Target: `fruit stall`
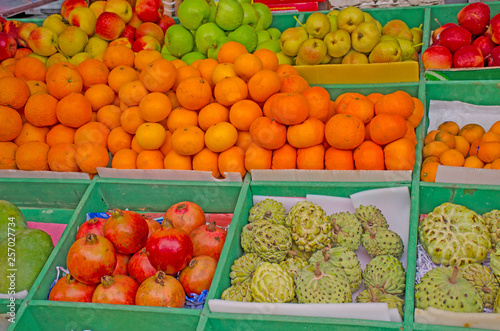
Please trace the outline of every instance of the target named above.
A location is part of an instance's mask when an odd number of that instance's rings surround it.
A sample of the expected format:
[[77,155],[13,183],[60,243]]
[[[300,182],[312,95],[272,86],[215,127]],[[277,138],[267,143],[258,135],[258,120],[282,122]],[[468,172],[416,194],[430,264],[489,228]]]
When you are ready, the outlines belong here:
[[294,330],[500,330],[500,131],[500,2],[370,8],[348,7],[301,11],[301,2],[289,13],[284,1],[189,0],[167,3],[157,0],[64,0],[56,12],[44,16],[22,17],[8,5],[7,17],[0,16],[0,251],[0,330],[128,330],[140,325],[148,330],[163,330],[166,325],[184,330],[285,329]]

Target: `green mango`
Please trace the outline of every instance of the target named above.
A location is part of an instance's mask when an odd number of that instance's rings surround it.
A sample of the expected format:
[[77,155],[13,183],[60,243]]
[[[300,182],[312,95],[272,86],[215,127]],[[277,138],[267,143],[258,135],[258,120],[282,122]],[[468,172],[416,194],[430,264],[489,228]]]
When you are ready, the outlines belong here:
[[16,231],[28,228],[28,226],[25,218],[21,211],[17,206],[10,202],[5,200],[0,200],[0,242],[4,239],[11,233],[18,232]]

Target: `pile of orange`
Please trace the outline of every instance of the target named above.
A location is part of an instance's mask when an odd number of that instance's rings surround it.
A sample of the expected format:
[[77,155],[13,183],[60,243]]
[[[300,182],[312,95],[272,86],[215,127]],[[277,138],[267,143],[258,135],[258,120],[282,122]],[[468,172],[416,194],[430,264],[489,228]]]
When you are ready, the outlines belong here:
[[495,169],[500,169],[500,121],[495,122],[487,131],[481,125],[474,123],[470,123],[460,127],[455,121],[447,121],[440,124],[436,130],[432,130],[428,132],[424,139],[424,146],[422,152],[423,159],[421,171],[421,181],[435,182],[437,169],[439,165],[474,168]]
[[414,128],[419,124],[423,114],[423,106],[419,100],[402,91],[385,95],[374,93],[366,96],[356,93],[345,93],[332,100],[326,88],[309,85],[293,66],[278,63],[276,53],[263,49],[249,54],[242,44],[227,41],[221,48],[216,59],[197,60],[189,65],[181,60],[168,61],[156,50],[145,50],[135,53],[123,44],[108,47],[102,58],[85,60],[77,66],[61,61],[47,68],[38,58],[24,57],[9,61],[0,67],[0,156],[0,169],[7,169],[97,172],[97,168],[109,166],[119,169],[175,169],[208,171],[218,178],[223,177],[225,172],[238,172],[243,176],[254,169],[330,169],[413,170],[416,140]]

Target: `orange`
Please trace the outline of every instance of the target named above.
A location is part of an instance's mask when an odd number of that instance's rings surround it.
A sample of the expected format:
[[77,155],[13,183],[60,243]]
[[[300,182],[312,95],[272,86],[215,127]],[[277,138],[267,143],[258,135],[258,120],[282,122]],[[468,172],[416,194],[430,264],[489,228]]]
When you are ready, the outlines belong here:
[[109,132],[107,139],[107,147],[110,153],[114,155],[119,151],[123,149],[127,149],[131,148],[132,135],[127,132],[121,127],[117,127]]
[[300,124],[290,125],[287,130],[287,140],[290,145],[296,148],[302,148],[311,147],[318,144],[322,143],[324,139],[325,124],[318,119],[314,118],[309,118]]
[[413,97],[414,105],[414,109],[412,113],[407,119],[415,128],[419,125],[423,117],[425,112],[425,108],[421,100],[415,97]]
[[438,141],[433,141],[423,146],[422,155],[424,159],[430,156],[433,156],[440,157],[443,152],[449,149],[449,148],[445,143]]
[[480,139],[485,132],[485,130],[481,125],[473,123],[469,124],[467,124],[463,126],[460,130],[458,134],[462,136],[470,143],[477,139]]
[[164,169],[164,158],[162,153],[158,150],[143,150],[138,153],[136,160],[136,169]]
[[164,158],[164,163],[163,165],[165,169],[178,170],[192,170],[192,156],[188,155],[180,155],[175,152],[175,150],[170,150]]
[[134,66],[135,55],[131,48],[123,45],[114,45],[106,48],[105,52],[102,56],[102,61],[110,70],[116,67],[121,65],[125,65],[130,67]]
[[110,71],[108,77],[108,85],[112,88],[115,93],[118,93],[121,86],[129,82],[139,80],[139,73],[134,69],[128,66],[117,66]]
[[336,114],[330,118],[325,127],[325,137],[330,146],[339,149],[353,149],[359,146],[364,141],[365,135],[365,127],[363,123],[359,118],[345,114]]
[[126,83],[120,87],[118,94],[121,102],[127,106],[138,106],[143,97],[145,97],[149,92],[144,85],[140,80],[130,82]]
[[99,84],[107,84],[109,71],[109,68],[101,61],[91,58],[92,59],[87,59],[78,64],[77,69],[78,72],[82,78],[84,89],[94,85]]
[[280,76],[281,84],[280,92],[291,93],[301,93],[310,87],[310,86],[306,79],[301,76],[297,74],[294,74],[290,75]]
[[364,96],[352,95],[347,95],[341,99],[337,105],[336,109],[336,113],[341,114],[346,114],[360,118],[364,124],[368,124],[374,116],[374,107],[373,102]]
[[58,121],[56,114],[56,111],[58,100],[49,94],[43,93],[37,93],[29,97],[24,108],[24,114],[28,122],[36,126],[48,126],[56,124]]
[[22,79],[26,81],[31,80],[35,80],[44,81],[47,69],[44,63],[40,59],[33,57],[25,57],[18,60],[15,65],[14,70],[14,75],[17,77]]
[[0,106],[0,142],[4,142],[12,140],[16,138],[20,134],[22,129],[23,123],[21,116],[18,111],[8,107]]
[[80,93],[72,93],[60,99],[57,105],[56,112],[57,118],[60,123],[70,127],[77,128],[90,121],[92,116],[92,108],[90,103],[86,97]]
[[375,105],[375,114],[379,114],[383,113],[388,114],[396,114],[401,116],[405,119],[408,119],[412,114],[415,108],[415,105],[413,97],[405,91],[397,91],[392,93],[384,95],[378,99]]
[[46,171],[50,170],[48,163],[47,155],[50,148],[48,144],[38,141],[28,141],[17,148],[15,160],[17,166],[19,170],[36,171]]
[[235,172],[240,174],[243,179],[247,171],[244,164],[245,153],[243,149],[237,146],[234,146],[220,153],[218,157],[218,166],[222,177],[225,177],[225,173]]
[[208,149],[206,147],[192,157],[192,169],[198,171],[207,171],[211,172],[214,178],[219,178],[220,174],[218,166],[218,153],[213,152]]
[[421,170],[420,179],[425,182],[435,182],[437,169],[440,164],[439,162],[429,162],[422,166]]
[[215,67],[219,64],[217,60],[210,58],[205,59],[201,60],[197,67],[198,71],[199,71],[202,78],[204,78],[213,88],[214,84],[212,79],[212,75]]
[[66,96],[72,93],[78,93],[82,92],[83,86],[83,81],[81,76],[76,70],[69,67],[61,66],[53,71],[50,75],[46,81],[48,91],[51,95],[60,100]]
[[435,129],[437,130],[432,130],[427,133],[424,138],[424,144],[427,144],[434,140],[435,136],[439,131],[439,130]]
[[140,125],[137,129],[135,134],[137,141],[138,145],[142,148],[146,150],[158,149],[162,146],[165,140],[166,136],[165,128],[161,124],[157,123],[151,123],[147,122]]
[[177,77],[177,70],[175,66],[169,61],[165,59],[156,59],[150,63],[141,71],[140,75],[140,79],[144,84],[145,87],[151,92],[166,92],[171,89],[176,81]]
[[272,102],[270,106],[271,113],[271,117],[281,124],[289,125],[293,125],[302,123],[309,117],[309,113],[310,107],[307,98],[303,94],[297,93],[287,93],[285,94],[281,94],[275,97]]
[[468,154],[471,156],[477,156],[479,148],[480,140],[481,139],[476,139],[470,143],[470,146]]
[[415,131],[415,129],[411,123],[407,120],[406,122],[407,126],[407,130],[404,136],[404,138],[407,138],[411,140],[416,147],[417,143],[417,139]]
[[29,80],[25,82],[28,84],[30,91],[30,95],[32,95],[38,92],[48,93],[48,89],[46,84],[44,83],[46,82],[35,80]]
[[280,77],[283,76],[293,74],[298,74],[298,70],[293,66],[288,64],[279,64],[276,70],[275,71]]
[[15,53],[14,58],[18,59],[18,60],[22,58],[27,57],[28,55],[33,53],[33,52],[30,48],[26,47],[20,47],[19,49],[18,47]]
[[122,112],[120,108],[114,105],[106,105],[97,110],[97,121],[102,123],[108,127],[111,130],[119,126],[120,126],[120,119]]
[[252,53],[245,53],[238,56],[234,61],[234,68],[236,73],[239,77],[245,81],[247,81],[256,73],[264,69],[262,60],[259,57]]
[[14,72],[15,64],[18,60],[19,59],[13,58],[8,58],[0,62],[0,65],[7,67],[8,69],[12,71],[12,73]]
[[23,79],[16,77],[5,76],[5,77],[0,78],[0,106],[4,106],[16,109],[20,109],[24,106],[30,95],[30,90],[28,85]]
[[345,150],[337,149],[330,146],[325,152],[325,170],[354,170],[353,150]]
[[464,159],[463,167],[472,168],[483,168],[485,164],[484,162],[480,160],[477,156],[470,156]]
[[172,147],[179,155],[194,155],[201,151],[205,147],[204,138],[204,133],[199,127],[195,126],[187,126],[178,128],[172,133],[171,140]]
[[0,65],[0,78],[3,77],[7,76],[14,77],[14,72],[7,67],[3,65]]
[[145,121],[152,122],[158,122],[164,120],[171,113],[172,107],[170,100],[166,94],[158,92],[153,92],[148,94],[140,101],[139,105],[139,109],[142,117]]
[[454,166],[459,167],[463,166],[465,158],[464,157],[462,153],[452,148],[445,151],[441,154],[439,158],[439,162],[443,165],[448,166]]
[[259,105],[255,102],[248,99],[238,101],[232,105],[229,111],[229,119],[230,123],[234,125],[238,130],[247,131],[249,130],[250,126],[255,119],[263,116],[262,110]]
[[500,142],[500,134],[498,134],[494,132],[489,131],[484,133],[480,140],[480,143],[488,142],[492,142],[497,141],[495,142]]
[[47,156],[48,163],[50,170],[54,171],[63,172],[79,172],[80,170],[76,162],[76,146],[71,143],[57,143],[49,149]]
[[112,168],[119,169],[136,169],[137,165],[137,159],[138,153],[131,149],[121,149],[113,155],[111,166]]
[[276,54],[272,51],[268,49],[262,48],[257,50],[256,50],[252,53],[260,59],[263,65],[263,69],[267,69],[269,70],[276,71],[278,68],[279,64],[279,60]]
[[250,143],[250,144],[245,152],[245,156],[244,161],[246,170],[250,172],[255,169],[271,169],[273,151],[263,148],[258,145],[254,143]]
[[138,51],[134,59],[134,66],[137,70],[141,71],[154,60],[161,59],[163,58],[161,53],[156,50],[152,50],[145,49]]
[[177,99],[181,106],[187,109],[192,110],[198,110],[209,104],[212,98],[212,89],[209,83],[205,79],[198,77],[194,76],[185,79],[181,81],[177,87],[176,92]]
[[306,97],[309,105],[309,118],[313,117],[318,119],[324,123],[329,119],[330,107],[330,103],[331,101],[329,92],[324,87],[318,86],[314,86],[308,88],[302,92],[302,95]]
[[170,114],[167,118],[167,127],[169,131],[173,133],[178,127],[192,125],[197,126],[198,121],[198,117],[197,112],[193,110],[189,110],[182,107],[180,107],[172,110]]
[[18,147],[14,142],[8,141],[6,142],[0,142],[0,169],[17,169],[17,167],[15,159],[15,155],[18,148]]
[[248,88],[248,92],[251,99],[257,102],[264,102],[272,95],[279,92],[281,87],[281,80],[277,73],[271,70],[263,70],[258,72],[247,82]]
[[364,95],[356,92],[345,92],[343,93],[342,93],[336,97],[335,102],[338,105],[345,96],[348,96],[361,98],[365,97]]
[[356,170],[385,170],[384,155],[383,150],[381,146],[371,141],[365,141],[355,149],[352,156],[353,158]]
[[460,129],[459,125],[456,122],[452,121],[447,121],[442,123],[438,126],[438,130],[442,130],[446,131],[455,136],[459,133]]
[[396,140],[404,137],[407,131],[407,126],[406,121],[401,115],[393,114],[382,113],[374,116],[370,123],[370,139],[376,143],[380,145],[384,145]]
[[200,73],[199,70],[192,66],[187,65],[177,68],[177,76],[175,81],[172,87],[172,90],[176,91],[179,84],[184,80],[191,77],[195,77],[202,78]]
[[384,147],[384,153],[385,165],[387,170],[413,170],[415,162],[415,147],[412,141],[406,138],[402,138],[397,140],[390,143]]
[[216,83],[214,89],[214,96],[217,102],[223,105],[228,107],[239,101],[247,98],[248,94],[248,87],[244,80],[238,77],[227,77]]
[[448,132],[449,131],[439,130],[434,137],[434,141],[439,141],[443,142],[450,148],[454,148],[455,146],[455,136]]
[[174,68],[179,68],[183,66],[187,66],[187,63],[180,59],[175,59],[171,61],[170,62],[176,67]]
[[290,144],[286,143],[283,146],[277,149],[273,150],[272,161],[271,169],[296,169],[297,155],[297,149],[293,147]]
[[301,148],[297,149],[297,169],[320,170],[324,170],[324,165],[325,147],[321,144],[306,148]]
[[494,161],[499,158],[500,158],[500,142],[494,141],[489,141],[491,142],[486,142],[480,143],[479,148],[477,152],[477,156],[484,162],[486,163],[490,163]]
[[209,81],[213,87],[216,83],[225,78],[229,77],[233,77],[237,76],[233,63],[217,63],[212,70],[211,76]]
[[368,94],[366,97],[369,99],[375,104],[378,99],[382,96],[383,96],[383,94],[378,92],[375,92]]
[[47,82],[50,78],[51,74],[57,69],[63,67],[70,68],[76,70],[77,68],[76,66],[68,62],[58,62],[48,67],[44,81]]
[[492,167],[492,163],[488,163],[484,165],[483,169],[494,169]]
[[231,123],[227,122],[221,122],[213,125],[208,128],[205,134],[204,138],[206,147],[211,151],[220,153],[232,147],[236,143],[238,136],[238,131]]
[[271,108],[272,102],[275,101],[273,100],[279,96],[285,95],[285,93],[281,93],[279,92],[272,95],[264,102],[263,103],[262,107],[263,115],[268,118],[273,119]]
[[132,138],[131,145],[130,143],[130,148],[136,152],[137,153],[139,153],[144,150],[137,144],[137,140],[135,134]]
[[266,117],[262,117],[255,119],[250,127],[249,131],[253,142],[264,148],[271,149],[277,149],[282,147],[286,142],[287,135],[286,130],[287,130],[286,126],[276,121]]
[[115,93],[108,85],[104,84],[95,84],[90,87],[86,90],[84,94],[91,104],[92,110],[97,112],[100,108],[113,103],[115,99]]
[[[201,129],[205,131],[214,124],[221,122],[226,122],[230,121],[229,116],[229,110],[224,106],[216,102],[214,102],[207,105],[201,109],[198,113],[198,124]],[[236,127],[235,123],[231,123]]]
[[134,106],[136,107],[130,107],[126,109],[121,113],[120,120],[121,125],[125,131],[131,134],[135,134],[138,127],[145,122],[140,113],[139,106]]
[[500,134],[500,121],[498,121],[494,123],[493,124],[488,131],[490,132],[494,132],[495,133]]
[[242,54],[248,53],[247,49],[241,44],[237,42],[233,41],[228,41],[221,46],[217,54],[217,58],[219,63],[223,63],[226,62],[230,63],[234,63],[237,57]]
[[27,142],[31,141],[46,142],[46,137],[49,131],[49,127],[38,127],[34,126],[28,122],[23,124],[21,131],[18,136],[14,139],[14,143],[15,143],[19,146]]
[[76,148],[76,157],[75,155],[76,162],[79,167],[81,171],[91,174],[97,174],[97,167],[106,167],[109,162],[109,156],[108,151],[105,147],[100,144],[88,141],[77,145]]
[[422,161],[422,166],[429,162],[439,162],[439,157],[435,156],[430,156],[426,158]]
[[170,89],[166,92],[165,93],[170,100],[172,107],[172,109],[177,108],[181,106],[177,99],[176,92]]
[[62,125],[63,124],[57,124],[56,126],[52,127],[48,133],[46,135],[46,143],[51,147],[58,143],[73,143],[74,141],[74,137],[76,130],[76,129]]
[[496,170],[500,169],[500,159],[498,159],[489,164],[491,165],[491,169],[496,169]]
[[79,127],[75,132],[74,139],[74,143],[77,145],[88,141],[100,144],[107,148],[107,144],[108,138],[110,132],[109,128],[105,125],[99,122],[89,122]]
[[249,131],[238,131],[238,138],[235,144],[235,145],[240,147],[244,150],[246,150],[252,141],[252,139]]

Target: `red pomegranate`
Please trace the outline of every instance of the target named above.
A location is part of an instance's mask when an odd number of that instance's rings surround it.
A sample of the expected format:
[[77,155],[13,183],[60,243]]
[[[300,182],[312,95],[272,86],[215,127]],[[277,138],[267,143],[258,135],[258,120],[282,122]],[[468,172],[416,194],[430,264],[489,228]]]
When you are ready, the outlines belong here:
[[93,293],[97,286],[97,284],[87,284],[77,281],[71,274],[67,274],[66,276],[59,279],[53,287],[50,292],[49,296],[49,300],[58,301],[85,302],[91,302]]
[[224,244],[226,239],[227,233],[224,229],[217,227],[215,221],[207,225],[203,225],[197,228],[191,232],[190,237],[193,243],[193,256],[197,256],[206,255],[210,256],[218,261],[220,257]]
[[157,306],[166,307],[183,308],[185,301],[185,293],[181,284],[177,279],[167,274],[162,271],[158,271],[156,274],[146,279],[139,287],[137,291],[135,301],[136,305],[145,306]]
[[184,230],[188,235],[196,228],[206,223],[206,220],[204,212],[200,206],[195,203],[187,201],[183,201],[175,204],[168,208],[164,216],[164,219],[170,219],[174,227]]
[[155,268],[169,274],[175,274],[184,268],[192,258],[193,254],[193,245],[188,235],[183,231],[177,228],[174,228],[171,222],[167,219],[164,219],[162,226],[162,230],[157,231],[148,238],[146,245],[146,249],[150,263]]
[[104,224],[106,223],[107,219],[101,218],[91,218],[83,223],[78,229],[76,236],[76,240],[79,239],[89,233],[93,233],[97,235],[104,236]]
[[203,255],[193,258],[190,262],[187,267],[182,270],[179,275],[179,279],[185,291],[188,295],[193,294],[200,294],[204,289],[209,290],[217,265],[217,261],[212,257]]
[[93,303],[122,304],[125,305],[135,305],[135,296],[139,286],[135,280],[128,276],[124,275],[116,275],[114,276],[103,276],[101,279],[101,284],[98,285],[93,294],[92,299]]
[[161,224],[157,221],[153,219],[148,217],[144,217],[145,221],[147,222],[149,231],[148,234],[148,239],[151,235],[151,234],[161,229],[162,228]]
[[139,284],[140,284],[146,279],[156,274],[157,269],[152,266],[149,260],[147,255],[146,248],[142,248],[142,249],[135,253],[131,258],[128,264],[128,275],[132,278]]
[[131,257],[132,256],[128,254],[124,254],[116,253],[117,259],[117,263],[115,269],[112,274],[113,276],[116,275],[128,275],[128,270],[127,266]]
[[111,216],[107,221],[104,227],[104,236],[111,241],[115,247],[118,253],[127,254],[132,254],[136,252],[144,246],[148,237],[149,229],[147,223],[139,213],[132,211],[113,209]]
[[104,237],[90,233],[84,237],[77,240],[73,243],[68,252],[66,264],[69,271],[75,279],[86,284],[98,284],[102,276],[109,275],[114,271],[117,261],[115,249],[112,243]]

